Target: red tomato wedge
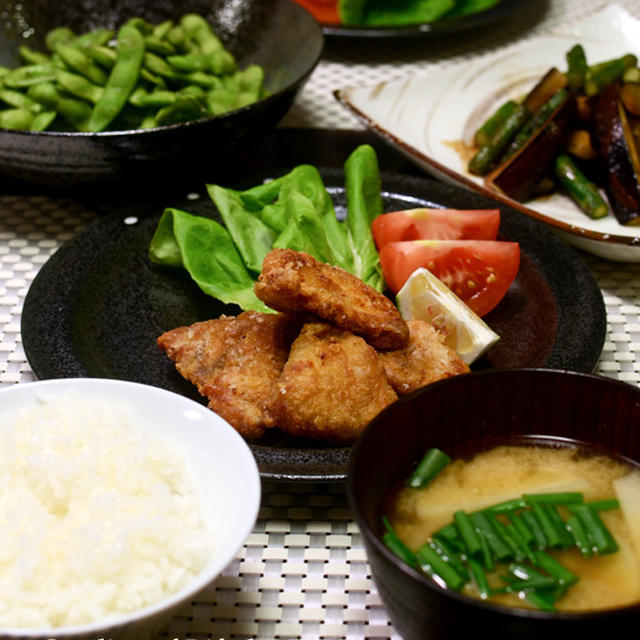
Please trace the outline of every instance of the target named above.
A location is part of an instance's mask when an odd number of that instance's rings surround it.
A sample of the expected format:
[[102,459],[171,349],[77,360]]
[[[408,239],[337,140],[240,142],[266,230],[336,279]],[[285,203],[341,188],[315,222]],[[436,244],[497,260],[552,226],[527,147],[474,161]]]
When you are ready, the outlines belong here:
[[500,222],[500,209],[479,210],[437,209],[417,208],[407,210],[391,212],[377,216],[372,223],[372,232],[379,251],[387,242],[427,239],[442,240],[471,239],[495,240],[497,236]]
[[520,260],[520,251],[518,243],[492,240],[416,240],[387,243],[380,252],[380,260],[384,278],[387,284],[394,294],[400,290],[410,275],[419,267],[425,267],[443,282],[479,316],[487,315],[503,298],[517,274]]
[[318,22],[326,24],[340,24],[340,19],[338,11],[338,0],[294,0],[305,8],[315,17]]

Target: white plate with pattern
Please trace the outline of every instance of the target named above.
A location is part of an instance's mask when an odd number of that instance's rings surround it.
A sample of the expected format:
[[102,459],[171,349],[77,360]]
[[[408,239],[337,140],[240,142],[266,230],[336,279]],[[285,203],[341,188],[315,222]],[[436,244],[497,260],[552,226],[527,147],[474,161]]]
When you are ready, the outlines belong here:
[[578,248],[615,261],[640,262],[640,226],[626,226],[619,223],[612,213],[598,220],[589,219],[566,195],[555,193],[523,204],[485,187],[482,179],[467,172],[467,164],[472,154],[472,135],[487,116],[508,98],[521,98],[553,65],[562,71],[566,67],[565,54],[576,43],[583,44],[589,65],[632,52],[640,57],[640,21],[618,5],[610,5],[581,22],[563,27],[549,35],[538,37],[473,62],[467,62],[437,73],[417,75],[367,86],[350,86],[334,91],[335,98],[350,110],[371,130],[437,178],[476,191],[505,203],[547,224],[565,240]]

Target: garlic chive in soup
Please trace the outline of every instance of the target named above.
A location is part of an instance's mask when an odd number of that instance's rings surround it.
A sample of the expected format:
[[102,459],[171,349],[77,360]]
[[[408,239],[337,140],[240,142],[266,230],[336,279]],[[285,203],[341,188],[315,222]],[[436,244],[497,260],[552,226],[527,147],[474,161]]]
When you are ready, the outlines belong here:
[[[450,461],[446,454],[436,449],[429,450],[408,481],[386,504],[384,543],[401,558],[445,587],[504,606],[568,612],[608,609],[640,602],[640,471],[614,459],[573,447],[501,446],[467,459]],[[415,478],[426,471],[421,480]]]

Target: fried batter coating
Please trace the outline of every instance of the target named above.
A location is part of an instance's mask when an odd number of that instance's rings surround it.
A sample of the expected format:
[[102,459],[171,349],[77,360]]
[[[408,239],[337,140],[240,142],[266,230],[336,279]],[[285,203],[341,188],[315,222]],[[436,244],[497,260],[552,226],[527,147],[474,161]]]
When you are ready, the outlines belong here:
[[397,395],[388,383],[381,363],[375,350],[361,338],[349,332],[322,322],[310,322],[305,324],[294,343],[278,384],[279,394],[277,405],[279,427],[290,434],[344,444],[352,442],[360,433],[369,421],[388,405],[397,399]]
[[271,308],[286,312],[305,312],[365,338],[368,343],[379,349],[398,349],[407,345],[409,335],[407,326],[395,305],[386,297],[353,275],[338,267],[319,262],[307,253],[286,249],[274,249],[268,253],[263,262],[262,272],[254,287],[256,295]]
[[429,322],[418,320],[409,320],[408,324],[410,333],[409,343],[406,348],[394,351],[380,352],[379,356],[389,381],[394,390],[400,395],[409,393],[438,380],[460,374],[469,372],[469,366],[461,360],[457,353],[447,346],[438,332]]
[[277,425],[273,408],[277,395],[276,383],[287,359],[290,347],[301,325],[298,320],[284,314],[266,314],[248,310],[235,317],[225,316],[168,331],[158,338],[158,343],[175,363],[179,373],[197,386],[199,393],[208,398],[208,407],[218,413],[248,439],[252,440],[262,435],[266,429]]

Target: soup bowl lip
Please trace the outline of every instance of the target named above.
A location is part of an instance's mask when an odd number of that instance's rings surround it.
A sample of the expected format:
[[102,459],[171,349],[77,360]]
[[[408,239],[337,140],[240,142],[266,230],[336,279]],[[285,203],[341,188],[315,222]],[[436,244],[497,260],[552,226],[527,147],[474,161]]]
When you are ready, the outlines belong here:
[[[353,515],[366,543],[371,546],[375,554],[384,558],[398,572],[402,574],[405,581],[414,583],[421,588],[470,609],[518,619],[533,619],[545,622],[594,620],[615,616],[619,614],[640,614],[640,602],[633,604],[592,611],[562,612],[547,612],[538,610],[504,606],[471,597],[442,586],[427,576],[409,566],[388,548],[370,526],[360,506],[355,487],[354,478],[363,455],[362,451],[367,440],[373,437],[383,426],[387,415],[393,412],[397,406],[413,402],[423,396],[427,396],[439,387],[460,384],[462,378],[475,377],[499,377],[505,374],[519,376],[530,375],[535,376],[572,377],[593,381],[636,394],[640,403],[640,389],[627,382],[597,374],[565,370],[529,367],[510,369],[491,369],[475,371],[441,380],[400,398],[386,408],[370,422],[352,447],[348,464],[347,495]],[[620,458],[640,466],[640,459]],[[374,579],[384,581],[374,571]],[[522,438],[535,437],[535,433]],[[559,435],[557,441],[563,438]]]

